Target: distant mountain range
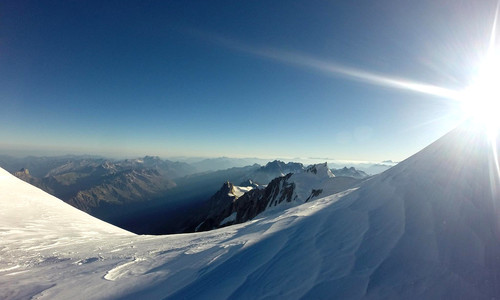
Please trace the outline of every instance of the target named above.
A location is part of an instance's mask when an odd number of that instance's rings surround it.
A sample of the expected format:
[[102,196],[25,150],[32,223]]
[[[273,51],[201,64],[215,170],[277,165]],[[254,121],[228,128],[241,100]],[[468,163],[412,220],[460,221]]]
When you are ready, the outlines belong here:
[[187,164],[164,161],[154,157],[145,157],[144,159],[136,160],[111,161],[100,159],[76,158],[56,159],[31,159],[26,165],[32,167],[36,172],[24,167],[13,174],[18,177],[48,192],[78,208],[91,214],[100,207],[102,202],[119,205],[150,200],[161,195],[166,191],[176,186],[173,178],[186,175],[195,170]]
[[[261,166],[257,164],[241,167],[234,167],[223,170],[199,172],[197,168],[185,162],[175,162],[152,156],[134,159],[113,160],[97,157],[79,156],[14,158],[0,155],[0,165],[21,179],[61,199],[75,207],[108,222],[134,232],[144,234],[161,234],[194,231],[195,227],[208,218],[215,218],[214,225],[207,221],[202,230],[221,226],[220,221],[228,216],[209,207],[214,205],[214,197],[223,183],[227,182],[236,187],[260,186],[264,192],[267,184],[276,178],[305,171],[306,167],[301,163],[273,161]],[[339,176],[361,179],[367,176],[364,172],[348,167],[331,170]],[[245,217],[238,217],[238,222],[249,219],[263,210],[259,208]],[[257,190],[251,193],[256,197],[261,197]],[[207,216],[206,211],[211,211],[213,215]]]

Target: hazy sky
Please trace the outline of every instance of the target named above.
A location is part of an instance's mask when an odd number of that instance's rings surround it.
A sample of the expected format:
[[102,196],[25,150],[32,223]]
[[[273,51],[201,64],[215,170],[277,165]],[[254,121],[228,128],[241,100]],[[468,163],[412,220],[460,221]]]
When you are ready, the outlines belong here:
[[14,0],[0,3],[0,152],[24,151],[43,154],[81,153],[117,156],[157,155],[164,156],[317,157],[359,160],[401,160],[416,152],[451,129],[461,117],[456,102],[442,97],[441,89],[462,89],[467,85],[487,47],[496,1],[424,0],[306,1],[24,1]]

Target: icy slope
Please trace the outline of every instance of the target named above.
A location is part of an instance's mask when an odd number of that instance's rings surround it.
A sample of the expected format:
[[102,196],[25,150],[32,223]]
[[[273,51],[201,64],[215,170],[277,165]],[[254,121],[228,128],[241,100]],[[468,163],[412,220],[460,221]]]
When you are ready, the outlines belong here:
[[[490,142],[485,134],[458,128],[417,154],[387,171],[366,181],[358,189],[326,197],[291,208],[280,214],[267,211],[250,222],[204,233],[157,237],[132,235],[56,205],[53,198],[4,172],[0,178],[0,240],[0,299],[24,299],[33,296],[38,299],[226,299],[491,299],[500,296],[500,251],[498,175],[492,163],[495,159]],[[53,210],[45,210],[43,202],[53,201]],[[32,209],[30,202],[43,209]],[[24,211],[29,218],[21,217]]]

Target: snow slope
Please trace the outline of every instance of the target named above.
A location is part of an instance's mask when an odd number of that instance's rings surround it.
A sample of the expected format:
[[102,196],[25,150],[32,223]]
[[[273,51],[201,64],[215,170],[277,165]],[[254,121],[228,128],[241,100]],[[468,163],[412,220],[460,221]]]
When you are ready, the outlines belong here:
[[357,189],[329,196],[280,212],[266,212],[249,222],[208,232],[169,236],[136,236],[96,220],[13,177],[0,170],[0,298],[5,299],[90,299],[275,299],[491,299],[500,297],[500,244],[498,174],[494,163],[498,156],[492,153],[492,144],[486,135],[476,130],[467,130],[467,124],[462,128],[456,129],[425,149],[389,170],[366,181]]

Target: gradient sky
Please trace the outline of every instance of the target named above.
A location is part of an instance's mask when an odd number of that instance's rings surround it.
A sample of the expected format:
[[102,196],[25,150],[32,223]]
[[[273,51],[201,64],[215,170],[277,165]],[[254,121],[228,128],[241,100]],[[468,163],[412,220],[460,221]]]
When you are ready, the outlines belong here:
[[413,82],[448,89],[463,89],[470,80],[487,48],[496,1],[427,0],[419,1],[165,1],[24,1],[14,0],[0,3],[0,152],[43,154],[81,153],[121,156],[158,155],[162,156],[303,157],[320,157],[348,160],[401,160],[415,153],[454,127],[461,118],[459,106],[452,100],[415,91]]

